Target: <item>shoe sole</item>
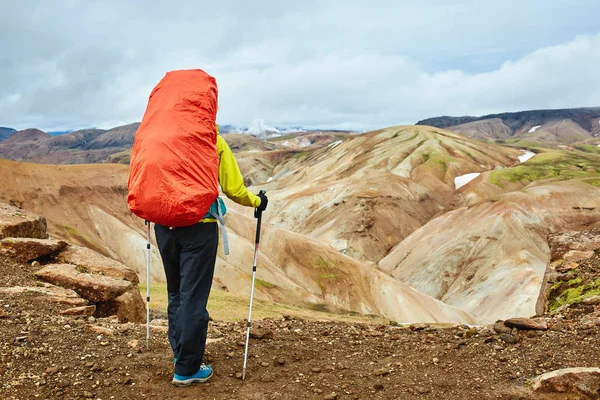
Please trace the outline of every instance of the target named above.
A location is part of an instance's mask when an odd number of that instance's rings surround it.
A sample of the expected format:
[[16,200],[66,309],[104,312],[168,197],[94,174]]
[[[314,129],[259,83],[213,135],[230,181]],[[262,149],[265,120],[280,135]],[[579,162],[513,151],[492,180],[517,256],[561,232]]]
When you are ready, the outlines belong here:
[[204,378],[195,378],[184,380],[176,380],[175,377],[172,381],[172,385],[176,387],[186,387],[194,384],[198,384],[207,382],[213,376],[213,372],[211,370],[211,374],[208,377]]

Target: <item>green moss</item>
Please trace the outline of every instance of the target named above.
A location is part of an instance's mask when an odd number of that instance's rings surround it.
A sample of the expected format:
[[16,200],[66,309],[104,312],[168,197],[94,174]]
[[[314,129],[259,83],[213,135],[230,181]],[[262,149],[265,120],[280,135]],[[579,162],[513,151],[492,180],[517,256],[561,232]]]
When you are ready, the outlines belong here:
[[427,152],[422,154],[423,160],[422,158],[422,163],[426,163],[430,158],[431,156],[431,154]]
[[590,177],[591,178],[600,178],[600,157],[595,155],[578,152],[554,151],[546,151],[537,155],[523,164],[510,168],[494,171],[490,175],[489,181],[492,183],[502,187],[504,182],[530,182],[541,179],[554,178],[564,180],[569,179]]
[[329,261],[325,260],[323,257],[319,256],[314,262],[317,268],[322,271],[329,271],[331,268]]
[[323,279],[335,279],[336,277],[336,275],[334,274],[324,274],[320,275],[320,278]]
[[[561,306],[574,304],[582,302],[585,299],[593,296],[600,295],[600,279],[597,280],[589,284],[583,284],[583,280],[579,277],[568,282],[563,282],[558,286],[555,284],[551,289],[548,296],[548,307],[551,312],[553,312]],[[560,287],[566,287],[557,297],[556,294]]]
[[269,282],[256,278],[255,283],[255,285],[259,287],[263,287],[269,289],[274,288],[277,286]]
[[600,154],[600,149],[597,145],[583,144],[574,145],[574,147],[578,150],[583,152],[596,154]]

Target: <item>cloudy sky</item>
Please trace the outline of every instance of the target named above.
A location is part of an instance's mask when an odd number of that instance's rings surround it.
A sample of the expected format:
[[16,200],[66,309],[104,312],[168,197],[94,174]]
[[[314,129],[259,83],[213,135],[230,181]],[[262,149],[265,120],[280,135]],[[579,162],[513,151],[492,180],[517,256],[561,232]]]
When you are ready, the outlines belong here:
[[216,77],[220,92],[219,123],[247,126],[262,120],[268,125],[343,128],[361,130],[408,123],[436,115],[473,115],[526,109],[600,106],[600,0],[510,0],[332,1],[211,1],[189,0],[167,1],[39,1],[0,1],[0,125],[22,129],[30,127],[52,130],[87,127],[108,127],[141,120],[150,90],[169,69],[201,68]]

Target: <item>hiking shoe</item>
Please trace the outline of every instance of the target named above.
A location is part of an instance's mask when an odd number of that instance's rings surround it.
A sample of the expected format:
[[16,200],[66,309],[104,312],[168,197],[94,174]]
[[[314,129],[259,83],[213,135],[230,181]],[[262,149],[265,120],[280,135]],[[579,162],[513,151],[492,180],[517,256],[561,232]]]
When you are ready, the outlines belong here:
[[195,383],[203,383],[209,380],[213,376],[213,371],[211,367],[207,365],[201,365],[197,373],[190,376],[186,376],[175,374],[172,381],[172,384],[179,387],[188,386]]

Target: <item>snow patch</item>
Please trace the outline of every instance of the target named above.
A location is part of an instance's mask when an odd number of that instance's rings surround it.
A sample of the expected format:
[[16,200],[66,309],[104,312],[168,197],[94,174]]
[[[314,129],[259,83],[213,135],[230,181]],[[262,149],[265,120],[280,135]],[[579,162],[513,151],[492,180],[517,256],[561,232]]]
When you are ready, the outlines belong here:
[[342,143],[342,140],[339,140],[334,142],[329,144],[328,147],[332,147],[332,148],[337,146],[338,145]]
[[523,163],[535,156],[535,153],[534,153],[530,151],[524,151],[524,154],[520,156],[518,156],[518,158],[521,163]]
[[330,242],[330,246],[343,253],[348,249],[348,241],[343,239],[335,239]]
[[273,177],[269,177],[267,181],[267,183],[268,183],[274,180]]
[[536,126],[535,126],[531,128],[528,132],[528,133],[532,133],[534,132],[542,126],[540,125]]
[[455,178],[455,190],[457,190],[462,187],[464,186],[479,176],[481,173],[477,172],[475,173],[471,173],[459,176]]

